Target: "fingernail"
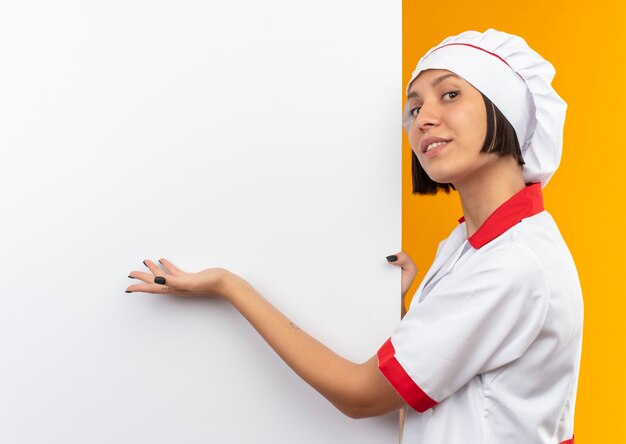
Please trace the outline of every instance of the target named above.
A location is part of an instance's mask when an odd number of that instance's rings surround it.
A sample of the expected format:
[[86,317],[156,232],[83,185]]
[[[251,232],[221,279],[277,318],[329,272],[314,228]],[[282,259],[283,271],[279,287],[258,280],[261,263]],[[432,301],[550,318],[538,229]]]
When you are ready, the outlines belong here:
[[389,262],[393,262],[397,260],[398,259],[396,255],[391,255],[386,257]]
[[162,262],[159,258],[158,262],[162,264]]
[[166,279],[163,277],[157,276],[156,278],[155,276],[154,282],[158,284],[162,285],[166,284]]
[[133,277],[129,275],[128,277],[132,279]]
[[149,266],[147,265],[145,260],[144,259],[143,264],[147,267]]
[[132,293],[132,291],[130,291],[126,290],[125,293]]

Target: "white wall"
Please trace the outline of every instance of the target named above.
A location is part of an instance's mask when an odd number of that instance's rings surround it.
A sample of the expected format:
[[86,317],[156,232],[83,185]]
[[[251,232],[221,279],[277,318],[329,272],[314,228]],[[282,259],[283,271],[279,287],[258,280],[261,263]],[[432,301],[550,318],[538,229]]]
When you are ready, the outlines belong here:
[[244,277],[298,325],[347,358],[365,362],[392,332],[399,316],[400,272],[384,259],[401,247],[401,1],[204,1],[142,0],[76,1],[13,0],[0,3],[0,311],[0,442],[13,444],[208,443],[388,443],[397,440],[397,414],[357,421],[345,417],[289,370],[238,313],[221,301],[125,292],[130,270],[145,270],[141,260],[167,257],[187,272],[222,266]]

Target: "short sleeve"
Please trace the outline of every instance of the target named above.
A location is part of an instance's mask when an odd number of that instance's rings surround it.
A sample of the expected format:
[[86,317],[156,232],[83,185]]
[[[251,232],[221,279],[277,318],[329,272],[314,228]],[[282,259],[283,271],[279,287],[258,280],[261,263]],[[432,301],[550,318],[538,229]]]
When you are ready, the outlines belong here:
[[394,332],[377,353],[379,369],[410,406],[420,412],[424,412],[457,391],[477,375],[514,361],[526,351],[538,335],[546,318],[549,305],[549,286],[543,266],[533,252],[518,243],[508,245],[477,253],[458,270],[454,269],[440,280],[422,302],[413,305]]

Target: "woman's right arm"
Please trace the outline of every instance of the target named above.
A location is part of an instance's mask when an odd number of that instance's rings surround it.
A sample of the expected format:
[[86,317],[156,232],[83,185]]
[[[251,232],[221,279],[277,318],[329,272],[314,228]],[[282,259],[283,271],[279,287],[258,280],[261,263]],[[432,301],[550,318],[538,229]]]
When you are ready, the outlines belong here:
[[360,418],[376,416],[399,409],[405,402],[378,369],[378,362],[376,356],[361,364],[354,363],[338,355],[298,327],[272,305],[247,282],[236,275],[226,277],[223,293],[225,298],[241,313],[290,368],[346,415],[353,418]]
[[[376,416],[399,409],[405,402],[378,369],[378,360],[376,356],[361,364],[354,363],[338,355],[294,324],[241,277],[223,268],[212,268],[196,273],[185,273],[163,258],[161,263],[170,274],[164,274],[162,270],[149,260],[143,262],[153,274],[134,271],[128,277],[144,280],[145,284],[132,285],[127,290],[166,294],[178,294],[192,296],[218,296],[230,302],[249,322],[291,369],[347,416],[357,418]],[[397,261],[389,262],[402,267],[402,299],[410,286],[417,271],[413,263],[406,253],[399,252]]]

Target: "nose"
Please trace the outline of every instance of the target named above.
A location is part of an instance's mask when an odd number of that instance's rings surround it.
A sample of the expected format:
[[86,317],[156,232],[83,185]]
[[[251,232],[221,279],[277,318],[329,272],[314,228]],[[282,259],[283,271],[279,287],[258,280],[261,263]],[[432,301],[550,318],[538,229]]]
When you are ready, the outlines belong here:
[[415,120],[415,124],[420,130],[424,131],[435,126],[439,125],[440,119],[440,114],[436,107],[431,104],[424,103],[424,104],[420,109],[418,114]]

